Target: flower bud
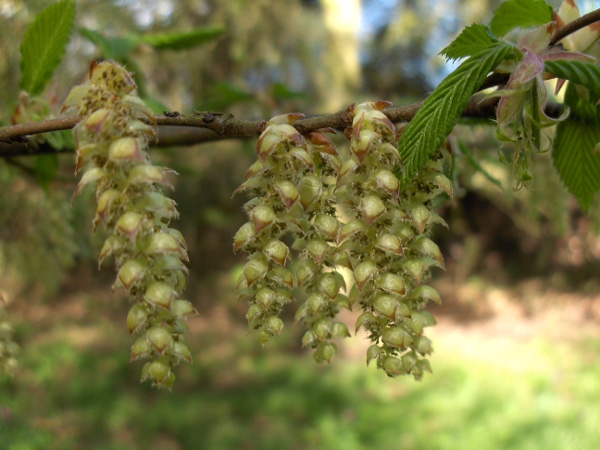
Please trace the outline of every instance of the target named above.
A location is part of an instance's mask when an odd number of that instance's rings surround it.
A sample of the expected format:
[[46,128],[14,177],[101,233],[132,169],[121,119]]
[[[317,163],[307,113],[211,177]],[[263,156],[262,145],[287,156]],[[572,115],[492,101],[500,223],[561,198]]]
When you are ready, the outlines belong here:
[[285,286],[289,288],[293,288],[293,280],[292,273],[288,270],[279,266],[275,266],[266,276],[271,280],[280,285]]
[[251,222],[247,222],[238,230],[234,237],[234,253],[240,248],[242,248],[254,239],[256,235],[255,225]]
[[342,226],[339,236],[338,240],[338,244],[339,244],[353,235],[359,232],[366,232],[367,228],[364,221],[360,219],[352,219],[347,223]]
[[403,365],[401,360],[395,357],[391,356],[385,356],[382,363],[382,368],[386,373],[389,377],[395,377],[400,375],[404,373]]
[[297,188],[291,181],[287,180],[280,180],[275,183],[275,188],[287,210],[289,211],[292,206],[296,203],[299,198],[299,194]]
[[174,375],[172,374],[168,365],[162,361],[156,360],[149,364],[147,371],[147,376],[153,381],[160,386],[163,386],[169,388],[169,390],[172,385],[174,380]]
[[308,330],[303,336],[301,344],[302,348],[312,345],[316,340],[316,338],[314,334],[311,330]]
[[340,322],[336,322],[331,325],[331,337],[334,338],[343,338],[350,337],[350,334],[347,327],[344,323]]
[[152,344],[147,339],[146,335],[144,335],[136,340],[136,341],[131,348],[131,352],[130,361],[135,361],[135,360],[147,358],[151,357],[153,350]]
[[321,196],[322,192],[322,185],[320,180],[316,176],[312,175],[307,175],[300,179],[297,187],[300,197],[300,202],[304,210],[305,210],[317,200]]
[[261,287],[256,294],[255,299],[256,303],[261,306],[264,311],[268,310],[275,299],[275,293],[272,289],[265,287]]
[[257,234],[264,229],[272,224],[276,221],[277,217],[271,207],[265,205],[261,205],[253,209],[251,213],[251,217],[255,227],[256,233]]
[[149,212],[156,220],[161,221],[164,219],[172,219],[178,217],[178,213],[175,207],[175,202],[171,199],[158,192],[147,192],[134,204],[137,210]]
[[383,348],[382,348],[376,344],[372,344],[367,350],[366,355],[366,359],[367,365],[374,359],[376,359],[380,357],[384,352]]
[[361,326],[365,326],[365,327],[372,323],[377,323],[377,321],[374,315],[370,312],[364,312],[357,318],[355,326],[355,333],[356,331],[357,333]]
[[390,234],[385,233],[378,236],[376,240],[375,245],[378,249],[391,253],[398,255],[402,255],[404,254],[402,246],[400,240],[397,236]]
[[184,361],[192,364],[192,357],[191,353],[189,349],[186,345],[176,340],[173,344],[173,353],[176,358],[180,361]]
[[190,317],[198,315],[198,312],[189,301],[181,299],[177,299],[172,301],[171,306],[171,312],[174,317],[181,319],[186,319]]
[[318,233],[322,236],[326,237],[330,239],[334,239],[337,237],[338,227],[339,226],[338,221],[334,216],[327,214],[320,214],[315,217],[314,226]]
[[147,338],[158,354],[162,355],[165,351],[173,345],[173,340],[171,335],[164,327],[156,326],[149,329],[146,333]]
[[246,280],[249,286],[253,285],[256,281],[263,278],[267,274],[268,270],[268,265],[265,260],[259,259],[254,259],[247,262],[243,270]]
[[375,264],[371,261],[364,261],[357,266],[354,270],[354,275],[358,288],[362,291],[367,283],[373,276],[376,272],[376,268]]
[[174,236],[167,233],[160,232],[150,235],[146,249],[146,253],[153,254],[158,254],[162,255],[167,254],[178,254],[182,259],[187,261],[187,253],[182,249]]
[[296,282],[298,283],[298,287],[303,286],[306,282],[311,280],[314,275],[316,274],[319,269],[315,263],[312,259],[306,259],[299,262],[295,269],[296,277]]
[[171,286],[163,282],[154,282],[148,286],[146,290],[144,295],[144,299],[151,304],[155,306],[169,310],[172,302],[175,297],[175,293]]
[[284,325],[282,320],[278,317],[276,316],[269,316],[265,321],[265,328],[271,335],[275,335],[279,336]]
[[429,355],[433,352],[432,343],[430,339],[429,339],[425,336],[420,336],[416,341],[415,346],[416,350],[422,355]]
[[413,330],[416,335],[420,335],[425,327],[433,326],[437,324],[435,319],[429,312],[425,311],[415,312],[411,313],[411,318],[409,322],[408,321],[408,326]]
[[406,285],[404,279],[399,275],[391,273],[386,273],[376,280],[377,284],[380,288],[389,293],[398,295],[403,296],[406,294]]
[[321,342],[315,352],[314,351],[313,357],[317,363],[326,362],[330,362],[332,357],[337,353],[337,346],[332,343],[325,343]]
[[151,164],[140,164],[135,166],[129,171],[128,182],[130,185],[145,184],[159,184],[171,188],[173,188],[165,173],[165,169]]
[[433,241],[428,238],[424,236],[420,236],[415,242],[410,245],[410,248],[424,255],[429,256],[433,258],[442,266],[444,265],[444,262],[442,254],[438,246]]
[[245,316],[251,327],[256,319],[259,319],[263,314],[264,313],[264,309],[258,306],[258,305],[254,303],[249,306],[246,316]]
[[339,293],[340,285],[335,275],[331,273],[328,273],[323,275],[319,281],[318,290],[328,296],[331,299],[335,298],[338,293]]
[[397,177],[390,171],[386,169],[382,169],[377,171],[372,175],[372,179],[376,182],[376,184],[389,193],[396,199],[398,198],[398,193],[400,185]]
[[311,293],[308,297],[306,302],[310,311],[313,315],[317,315],[320,310],[327,305],[327,298],[319,293]]
[[75,198],[87,184],[95,182],[102,179],[106,176],[106,172],[102,168],[98,167],[94,167],[84,173],[72,197]]
[[104,127],[110,124],[113,120],[113,115],[111,110],[106,108],[102,108],[97,110],[92,113],[84,120],[83,125],[85,130],[96,135],[100,135],[103,131]]
[[419,234],[423,234],[425,227],[430,223],[431,212],[424,206],[420,205],[412,209],[409,214],[413,223],[419,232]]
[[426,302],[431,300],[438,304],[441,304],[441,299],[439,293],[433,288],[429,286],[425,285],[420,285],[411,292],[409,296],[410,299],[422,299]]
[[312,171],[314,166],[313,159],[308,152],[303,149],[299,147],[294,147],[290,149],[289,154],[306,166],[306,168]]
[[325,318],[321,318],[312,327],[313,332],[316,338],[321,341],[324,341],[330,338],[331,334],[330,335],[331,329],[331,324],[329,320]]
[[312,239],[306,244],[306,249],[310,256],[315,260],[318,265],[320,265],[327,254],[330,248],[326,241],[319,239]]
[[148,159],[147,153],[143,150],[144,145],[138,138],[130,137],[122,137],[124,138],[117,139],[111,142],[108,151],[108,160],[115,162],[123,162],[127,161],[146,162]]
[[359,207],[362,213],[366,223],[367,227],[368,227],[378,218],[385,213],[386,209],[384,204],[378,196],[372,195],[368,195],[362,198]]
[[122,201],[122,193],[114,189],[111,189],[104,191],[98,200],[97,207],[97,215],[94,229],[97,225],[97,221],[101,221],[105,223],[107,218],[111,213],[114,207]]
[[390,295],[379,295],[373,302],[373,306],[376,312],[380,315],[394,320],[398,303],[395,297]]
[[382,341],[391,347],[397,348],[401,350],[405,349],[412,344],[412,339],[408,333],[400,327],[394,326],[384,330],[382,334]]
[[146,272],[147,268],[144,264],[137,260],[128,260],[123,264],[118,273],[117,277],[118,283],[124,287],[128,290],[132,287],[133,284],[143,279]]
[[281,266],[284,266],[289,254],[289,250],[287,246],[282,242],[277,239],[271,239],[264,245],[263,252],[269,259],[274,261]]
[[123,214],[119,219],[116,224],[116,230],[129,238],[131,242],[135,242],[137,235],[141,229],[144,223],[145,217],[138,213],[129,211]]
[[428,272],[430,265],[437,264],[435,260],[428,258],[412,258],[407,260],[402,263],[402,267],[407,274],[415,280],[416,284],[420,284],[422,279]]

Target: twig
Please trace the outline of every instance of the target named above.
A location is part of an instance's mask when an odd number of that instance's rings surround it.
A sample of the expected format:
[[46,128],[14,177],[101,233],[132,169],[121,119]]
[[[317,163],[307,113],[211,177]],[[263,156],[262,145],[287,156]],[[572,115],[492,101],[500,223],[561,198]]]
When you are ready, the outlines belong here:
[[551,46],[556,44],[567,36],[593,23],[600,21],[600,9],[596,10],[584,15],[577,19],[564,25],[564,26],[556,30],[553,35],[550,41]]

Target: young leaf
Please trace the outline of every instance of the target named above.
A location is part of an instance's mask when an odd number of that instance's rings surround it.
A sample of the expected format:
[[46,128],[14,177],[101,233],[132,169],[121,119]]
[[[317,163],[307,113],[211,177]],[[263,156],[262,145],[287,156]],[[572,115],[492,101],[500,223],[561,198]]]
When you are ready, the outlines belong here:
[[594,151],[600,140],[600,118],[593,100],[579,96],[575,85],[569,84],[565,97],[565,104],[571,108],[571,113],[569,117],[557,125],[556,137],[554,141],[552,155],[554,164],[561,178],[568,189],[578,200],[583,210],[587,212],[591,205],[595,195],[600,189],[600,153]]
[[463,30],[459,36],[448,46],[439,53],[450,59],[454,60],[473,55],[489,47],[493,43],[498,41],[491,33],[490,29],[486,26],[477,24],[473,24]]
[[508,0],[501,4],[495,12],[490,25],[492,32],[497,36],[502,36],[512,29],[519,27],[528,27],[538,25],[542,25],[552,21],[553,17],[552,7],[543,0]]
[[163,33],[146,35],[141,37],[142,42],[146,43],[157,49],[162,49],[179,50],[192,48],[210,41],[221,35],[225,32],[225,27],[212,27],[208,28],[203,28],[187,32]]
[[75,0],[63,0],[48,7],[38,14],[25,34],[20,48],[21,56],[20,66],[22,75],[20,88],[32,95],[39,95],[43,90],[45,85],[50,79],[54,71],[61,61],[70,37],[73,27],[75,15]]
[[596,91],[600,90],[600,67],[595,64],[578,61],[554,60],[554,61],[545,61],[545,68],[546,70],[559,78],[565,79],[588,88],[592,91]]
[[399,151],[406,170],[405,181],[412,179],[417,172],[443,143],[445,139],[452,130],[460,115],[467,105],[470,98],[482,84],[488,74],[492,70],[503,60],[512,56],[515,48],[505,42],[499,42],[474,55],[462,63],[456,70],[446,77],[426,100],[406,129],[399,142]]

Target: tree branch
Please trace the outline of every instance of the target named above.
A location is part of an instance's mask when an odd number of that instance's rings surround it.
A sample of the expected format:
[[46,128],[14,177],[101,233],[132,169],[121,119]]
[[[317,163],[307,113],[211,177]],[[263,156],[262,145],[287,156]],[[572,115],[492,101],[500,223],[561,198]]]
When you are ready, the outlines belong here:
[[577,19],[564,25],[564,26],[556,30],[553,35],[550,41],[551,46],[556,44],[567,36],[593,23],[600,21],[600,9],[596,10],[584,15]]
[[[219,113],[197,112],[187,115],[172,113],[155,116],[156,120],[159,125],[159,140],[155,147],[190,146],[224,139],[258,137],[264,128],[266,122],[262,120],[247,121],[235,119],[230,115]],[[73,149],[58,150],[46,143],[38,144],[21,133],[25,130],[30,134],[36,134],[67,129],[77,124],[79,119],[75,117],[64,118],[0,128],[0,137],[10,136],[10,142],[0,142],[0,158],[44,154],[71,153]],[[304,133],[321,128],[330,127],[339,130],[343,130],[352,124],[352,117],[346,109],[333,114],[320,115],[299,120],[293,124],[299,132]],[[489,120],[494,119],[498,98],[492,98],[481,101],[474,97],[463,113],[462,118]],[[411,105],[387,108],[383,111],[390,120],[396,123],[410,121],[422,105],[422,101]],[[549,103],[546,108],[546,113],[551,117],[559,117],[562,104]]]

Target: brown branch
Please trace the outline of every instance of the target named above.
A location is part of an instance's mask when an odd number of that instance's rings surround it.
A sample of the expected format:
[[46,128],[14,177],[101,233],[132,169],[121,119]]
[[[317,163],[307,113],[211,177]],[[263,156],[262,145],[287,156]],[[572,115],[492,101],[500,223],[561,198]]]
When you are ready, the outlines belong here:
[[600,9],[597,9],[573,21],[566,24],[562,27],[556,30],[553,35],[550,41],[551,46],[556,44],[567,36],[593,23],[600,21]]

